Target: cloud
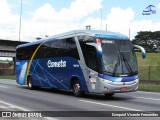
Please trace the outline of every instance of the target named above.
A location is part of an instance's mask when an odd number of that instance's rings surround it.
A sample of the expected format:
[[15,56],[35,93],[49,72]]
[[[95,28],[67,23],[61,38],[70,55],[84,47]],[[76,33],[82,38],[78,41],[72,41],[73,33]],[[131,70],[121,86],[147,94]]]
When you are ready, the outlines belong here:
[[63,8],[59,11],[57,11],[48,3],[45,4],[36,10],[33,14],[32,19],[27,21],[23,20],[22,23],[22,39],[28,38],[29,39],[30,39],[32,35],[33,38],[31,39],[33,39],[38,36],[43,37],[46,35],[44,34],[51,35],[64,32],[67,31],[86,27],[81,25],[84,24],[80,21],[83,19],[101,8],[102,6],[101,7],[102,0],[76,0],[74,1],[73,1],[69,7],[70,8]]
[[[0,34],[1,32],[0,37],[1,39],[5,39],[16,38],[19,36],[17,35],[18,33],[18,31],[19,23],[18,25],[19,19],[19,15],[15,14],[11,14],[11,10],[9,5],[8,4],[6,0],[1,0],[0,3],[0,27],[1,25],[0,30]],[[16,33],[17,33],[16,35],[15,33]]]
[[72,2],[69,9],[65,9],[65,8],[60,11],[60,16],[64,16],[65,18],[70,20],[73,21],[77,19],[80,19],[87,16],[92,13],[98,10],[102,7],[101,4],[102,0],[77,0],[73,2]]
[[[68,8],[63,8],[59,11],[56,11],[53,6],[52,6],[48,3],[46,3],[34,11],[31,12],[27,11],[22,11],[21,32],[21,40],[24,41],[30,41],[34,40],[37,36],[43,37],[47,34],[48,35],[52,35],[63,32],[80,28],[84,27],[86,27],[81,25],[84,23],[80,22],[91,14],[100,9],[102,6],[101,7],[102,0],[76,0],[72,2]],[[19,14],[20,13],[16,14],[11,13],[11,11],[12,5],[11,7],[7,1],[8,0],[1,0],[0,3],[0,30],[0,37],[1,39],[5,39],[18,40],[19,34]],[[31,17],[32,18],[28,20],[23,19],[23,15],[29,13]]]
[[160,30],[160,22],[153,22],[152,18],[151,20],[146,20],[144,19],[136,21],[134,20],[135,16],[135,13],[133,9],[131,8],[123,9],[119,7],[113,7],[115,8],[111,8],[110,13],[107,15],[105,20],[103,20],[103,25],[104,27],[106,23],[107,25],[107,29],[110,31],[112,31],[124,34],[128,36],[129,36],[129,29],[131,34],[131,39],[134,39],[134,36],[138,33],[136,32],[143,31],[156,31]]
[[141,21],[136,21],[132,22],[131,27],[132,35],[134,35],[135,36],[137,32],[142,31],[160,31],[160,22],[154,22],[151,20],[139,20]]
[[[22,41],[31,41],[35,40],[36,37],[43,37],[46,35],[52,35],[72,30],[79,29],[85,29],[86,24],[87,25],[91,25],[92,30],[93,29],[101,29],[101,19],[99,18],[95,18],[91,15],[96,12],[100,12],[100,8],[102,8],[103,10],[102,4],[102,0],[76,0],[72,2],[68,8],[62,8],[61,10],[57,11],[55,9],[51,4],[47,3],[46,3],[34,11],[30,12],[29,11],[31,18],[26,20],[22,17],[21,38]],[[102,28],[104,31],[106,28],[106,23],[107,25],[107,30],[117,32],[124,34],[128,36],[129,32],[129,29],[131,29],[131,38],[135,38],[134,37],[138,31],[147,31],[145,30],[155,31],[160,30],[160,22],[154,22],[151,20],[146,20],[144,19],[136,21],[134,20],[135,16],[135,11],[131,8],[123,9],[119,7],[114,7],[110,9],[109,14],[105,15],[103,13]],[[0,38],[15,40],[18,40],[19,26],[19,15],[11,13],[11,8],[8,4],[6,0],[1,0],[0,3],[0,34]],[[23,14],[27,13],[23,10]]]
[[160,4],[159,2],[158,7],[160,10]]
[[131,21],[133,20],[135,12],[134,14],[134,12],[132,8],[122,9],[118,7],[116,8],[111,8],[111,12],[109,14],[106,18],[106,22],[108,27],[108,31],[109,30],[121,33],[128,35],[128,32],[131,25]]

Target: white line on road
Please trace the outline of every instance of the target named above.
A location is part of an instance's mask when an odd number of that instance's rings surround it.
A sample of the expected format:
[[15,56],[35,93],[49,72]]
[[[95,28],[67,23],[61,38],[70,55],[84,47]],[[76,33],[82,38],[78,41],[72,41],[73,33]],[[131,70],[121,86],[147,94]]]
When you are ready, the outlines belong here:
[[[25,108],[21,107],[20,107],[16,105],[11,104],[3,101],[0,101],[0,103],[10,106],[9,107],[10,108],[15,108],[25,111],[31,111]],[[49,120],[59,120],[51,117],[50,117],[43,117],[44,119]],[[0,108],[8,108],[8,107],[2,106],[0,106]]]
[[135,98],[144,99],[153,100],[160,101],[160,99],[151,98],[139,97],[133,97]]
[[5,106],[0,106],[0,108],[8,108]]
[[17,108],[24,111],[30,111],[28,109],[14,105],[3,101],[0,101],[0,103],[4,104],[9,106],[9,108]]
[[4,86],[0,86],[0,88],[9,88],[5,86]]
[[134,111],[142,111],[144,110],[134,109],[126,107],[119,106],[108,104],[100,103],[91,101],[81,100],[77,100],[79,101],[93,104],[101,105],[111,107],[122,109]]

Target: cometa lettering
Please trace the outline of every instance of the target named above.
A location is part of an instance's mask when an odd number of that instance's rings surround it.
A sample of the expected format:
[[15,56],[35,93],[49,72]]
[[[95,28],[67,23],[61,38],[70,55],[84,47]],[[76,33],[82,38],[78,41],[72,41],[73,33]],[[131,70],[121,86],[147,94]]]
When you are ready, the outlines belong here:
[[62,61],[54,62],[50,61],[52,60],[48,60],[47,64],[48,68],[59,67],[66,67],[66,61],[60,60]]

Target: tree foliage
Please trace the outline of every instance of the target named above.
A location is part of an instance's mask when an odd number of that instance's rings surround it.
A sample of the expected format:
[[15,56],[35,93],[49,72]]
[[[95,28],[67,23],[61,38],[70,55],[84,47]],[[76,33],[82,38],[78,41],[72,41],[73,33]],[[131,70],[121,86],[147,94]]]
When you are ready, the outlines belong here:
[[141,31],[140,32],[139,31],[135,37],[136,38],[132,41],[134,45],[135,44],[142,46],[148,51],[155,51],[156,48],[160,46],[160,31],[150,32],[152,31]]

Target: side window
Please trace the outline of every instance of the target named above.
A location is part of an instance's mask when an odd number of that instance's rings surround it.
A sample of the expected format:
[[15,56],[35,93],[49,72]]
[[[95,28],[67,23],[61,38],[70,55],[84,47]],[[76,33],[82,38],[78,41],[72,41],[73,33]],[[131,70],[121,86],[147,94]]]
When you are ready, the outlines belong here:
[[42,49],[42,53],[44,53],[44,58],[57,57],[59,56],[59,51],[61,42],[60,44],[60,40],[53,40],[49,41],[43,44],[43,47],[42,45],[40,49]]
[[95,47],[85,44],[89,42],[94,43],[95,41],[94,37],[90,36],[78,36],[79,41],[83,55],[86,65],[93,70],[98,71],[100,70],[100,63],[98,67],[99,60],[97,56],[97,52]]
[[22,60],[25,59],[25,55],[23,51],[22,52],[22,48],[18,48],[16,51],[16,57],[18,60]]
[[34,55],[34,59],[44,58],[42,57],[44,57],[44,47],[46,46],[41,46],[38,50],[35,56]]
[[87,66],[93,70],[98,71],[97,58],[97,54],[96,50],[93,46],[89,46],[88,44],[88,49],[87,53],[86,57],[87,56],[86,60]]
[[38,46],[39,45],[34,45],[30,46],[19,48],[16,50],[16,58],[19,60],[24,60],[31,59],[32,56],[34,52]]
[[64,39],[54,40],[49,40],[49,41],[44,43],[39,49],[37,52],[37,55],[36,53],[35,59],[42,58],[58,57],[63,57],[67,56],[72,57],[78,59],[79,59],[79,56],[77,48],[75,41],[75,39],[73,38],[68,38]]
[[67,55],[67,56],[74,57],[72,58],[80,59],[79,56],[77,48],[75,41],[75,39],[73,38],[67,38],[66,41],[66,47],[67,51],[66,49]]
[[40,58],[45,58],[58,57],[62,56],[62,52],[64,48],[65,44],[65,40],[58,40],[52,39],[54,40],[50,40],[46,42],[41,46],[37,52],[36,57],[35,55],[35,59]]

